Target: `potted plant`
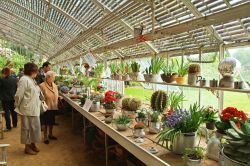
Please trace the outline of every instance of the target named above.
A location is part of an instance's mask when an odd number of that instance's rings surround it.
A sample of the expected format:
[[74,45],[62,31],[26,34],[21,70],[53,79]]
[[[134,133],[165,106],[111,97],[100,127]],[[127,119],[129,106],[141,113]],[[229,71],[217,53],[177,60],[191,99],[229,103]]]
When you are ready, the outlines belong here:
[[172,151],[177,154],[183,154],[185,148],[191,148],[195,146],[196,136],[197,131],[203,122],[202,110],[196,102],[195,104],[191,105],[190,106],[189,110],[176,110],[170,113],[169,113],[164,122],[165,128],[159,133],[158,138],[160,139],[157,141],[163,143],[161,144],[166,144],[166,148]]
[[137,122],[141,122],[145,124],[146,126],[147,122],[147,118],[148,110],[144,108],[142,109],[140,109],[136,111],[137,115],[135,119]]
[[201,166],[201,161],[205,156],[205,152],[204,148],[200,147],[195,147],[191,148],[186,148],[184,152],[183,158],[185,161],[187,166]]
[[181,85],[185,83],[185,77],[188,73],[188,63],[184,63],[183,60],[180,64],[178,60],[176,60],[176,62],[178,69],[178,75],[175,79],[176,83]]
[[164,63],[164,58],[162,57],[156,56],[152,58],[151,57],[150,66],[150,67],[145,70],[146,72],[146,74],[144,74],[144,77],[147,82],[157,82],[158,80],[159,75],[158,77],[158,75],[160,72]]
[[131,120],[132,119],[127,116],[121,115],[123,116],[120,116],[112,121],[115,123],[115,124],[117,128],[117,130],[122,131],[123,131],[127,130],[128,126],[131,121]]
[[103,106],[107,114],[108,113],[114,113],[115,110],[117,106],[116,104],[117,98],[115,96],[116,92],[112,91],[107,91],[105,94],[105,96],[102,102],[103,102]]
[[92,112],[96,112],[100,110],[100,104],[103,98],[104,97],[100,94],[92,94],[90,98],[91,101],[92,99],[92,104],[90,110],[88,111]]
[[173,60],[173,58],[171,64],[163,65],[162,68],[163,74],[161,74],[161,77],[163,81],[167,83],[171,83],[174,82],[176,77],[177,77],[177,73],[175,71],[175,64]]
[[137,137],[142,138],[145,136],[145,130],[144,132],[145,124],[141,122],[137,122],[139,123],[135,124],[133,133],[134,137],[139,138]]
[[115,91],[114,96],[117,100],[116,99],[116,104],[119,108],[120,106],[121,108],[122,102],[123,95],[117,92],[116,93]]
[[208,106],[204,109],[203,110],[203,115],[204,121],[206,124],[206,128],[210,130],[214,130],[215,128],[215,123],[218,117],[218,110],[214,109],[213,106]]
[[123,114],[132,118],[135,118],[136,116],[136,110],[140,109],[140,108],[142,104],[141,100],[136,98],[124,98],[122,101],[122,112]]
[[221,144],[223,148],[221,152],[221,157],[223,161],[222,166],[245,166],[249,165],[250,161],[250,120],[246,117],[245,113],[241,112],[242,119],[241,117],[240,121],[239,119],[231,119],[229,123],[230,123],[231,128],[227,130],[226,134],[227,134],[224,138],[226,141]]
[[197,84],[197,80],[200,75],[200,70],[201,72],[200,65],[198,64],[190,64],[188,68],[188,84],[191,85],[195,85]]
[[131,65],[132,73],[129,74],[131,75],[129,75],[132,80],[135,81],[140,80],[138,79],[140,70],[140,64],[136,62],[132,62]]
[[104,65],[103,64],[99,64],[94,68],[95,76],[95,77],[99,79],[103,77]]
[[163,113],[167,106],[167,103],[168,97],[165,91],[159,90],[157,91],[156,91],[152,94],[150,102],[151,103],[151,107],[153,111],[158,111]]
[[115,63],[111,63],[109,66],[111,73],[111,79],[119,79],[119,75],[118,74],[119,69],[117,68],[119,68],[117,64]]
[[83,106],[84,105],[87,98],[87,95],[85,94],[83,94],[81,98],[80,96],[80,106]]
[[130,81],[130,78],[129,73],[131,73],[132,72],[131,65],[130,65],[127,63],[124,64],[120,67],[122,67],[121,71],[122,69],[122,80],[126,81]]
[[162,113],[157,111],[150,111],[149,114],[149,132],[154,134],[159,133],[161,129],[161,125]]
[[168,97],[170,109],[169,111],[174,111],[178,109],[181,109],[181,103],[186,100],[183,99],[185,98],[183,94],[184,93],[178,93],[172,92]]

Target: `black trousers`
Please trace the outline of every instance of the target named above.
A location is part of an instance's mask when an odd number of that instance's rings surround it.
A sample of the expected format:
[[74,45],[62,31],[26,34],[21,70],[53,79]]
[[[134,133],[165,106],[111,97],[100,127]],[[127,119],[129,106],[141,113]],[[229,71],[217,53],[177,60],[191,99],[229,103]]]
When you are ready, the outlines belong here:
[[14,110],[14,100],[8,101],[9,100],[5,101],[3,99],[2,103],[3,109],[5,113],[6,128],[9,129],[11,129],[11,121],[10,114],[12,118],[12,123],[13,127],[16,127],[17,125],[17,114]]

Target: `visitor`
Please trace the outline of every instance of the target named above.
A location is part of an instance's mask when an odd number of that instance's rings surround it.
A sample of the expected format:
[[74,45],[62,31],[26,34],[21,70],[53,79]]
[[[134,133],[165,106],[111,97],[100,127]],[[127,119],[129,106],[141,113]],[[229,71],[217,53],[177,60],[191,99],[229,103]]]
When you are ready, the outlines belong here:
[[51,66],[50,62],[46,61],[48,62],[44,62],[42,66],[41,70],[39,70],[39,74],[37,75],[36,80],[37,84],[39,85],[45,81],[45,74],[49,71],[51,70]]
[[[58,89],[55,83],[54,82],[56,73],[52,71],[48,71],[45,75],[45,80],[41,85],[40,83],[40,88],[42,92],[44,95],[46,104],[48,105],[48,110],[44,113],[41,116],[41,123],[43,127],[44,137],[44,142],[45,144],[49,144],[49,140],[57,140],[57,139],[53,134],[53,127],[55,124],[55,116],[58,109],[58,101],[59,97],[58,93]],[[48,128],[49,130],[49,135],[48,132]]]
[[19,68],[19,72],[18,76],[19,80],[24,74],[23,68]]
[[[2,77],[0,81],[0,86],[1,98],[3,109],[5,113],[5,115],[4,113],[6,123],[6,127],[5,131],[10,131],[12,127],[16,128],[17,126],[17,114],[14,110],[14,98],[17,88],[17,79],[11,77],[11,72],[10,68],[7,67],[2,70],[3,79]],[[11,127],[11,123],[12,121],[12,126]],[[11,114],[11,118],[10,117]],[[10,119],[12,118],[12,120]]]
[[10,70],[11,72],[11,77],[15,78],[16,80],[17,78],[17,76],[15,71],[12,67]]
[[15,111],[19,113],[21,116],[21,143],[26,145],[25,146],[25,154],[36,155],[39,151],[40,150],[36,147],[36,143],[40,142],[41,138],[41,136],[40,117],[39,119],[40,113],[41,101],[39,97],[40,97],[40,89],[38,85],[36,83],[34,79],[36,78],[38,72],[38,68],[36,64],[29,62],[24,65],[24,76],[19,80],[18,85],[17,91],[15,97],[15,104],[16,108]]

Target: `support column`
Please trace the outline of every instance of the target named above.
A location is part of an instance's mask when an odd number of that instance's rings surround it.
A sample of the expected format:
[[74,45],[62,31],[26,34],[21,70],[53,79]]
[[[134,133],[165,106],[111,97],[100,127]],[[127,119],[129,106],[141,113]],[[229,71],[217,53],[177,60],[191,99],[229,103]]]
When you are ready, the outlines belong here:
[[[219,93],[218,106],[220,111],[223,110],[224,104],[224,92],[223,91],[219,91]],[[223,60],[225,56],[224,55],[224,50],[225,52],[224,45],[225,44],[220,44],[219,53],[219,61]],[[222,76],[219,76],[219,80],[221,77]]]

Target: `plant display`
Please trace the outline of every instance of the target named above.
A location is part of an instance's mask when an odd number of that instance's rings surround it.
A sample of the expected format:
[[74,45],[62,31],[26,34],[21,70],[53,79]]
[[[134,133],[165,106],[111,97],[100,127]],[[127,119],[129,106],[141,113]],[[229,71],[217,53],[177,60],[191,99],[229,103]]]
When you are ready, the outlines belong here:
[[148,113],[147,109],[141,109],[136,111],[137,114],[137,118],[140,119],[146,119],[147,117],[147,113]]
[[113,119],[113,123],[122,125],[126,125],[131,122],[131,118],[127,117],[129,116],[122,115],[122,116],[117,117],[119,118]]
[[122,103],[122,108],[125,109],[129,109],[129,101],[133,98],[126,97],[128,98],[123,98]]
[[118,72],[119,70],[118,74],[124,75],[123,76],[127,74],[126,69],[126,63],[122,62],[118,65],[117,65],[119,68]]
[[116,99],[120,99],[124,96],[123,95],[117,92],[114,94],[114,96]]
[[90,99],[91,101],[92,99],[93,103],[100,102],[103,100],[103,95],[101,94],[91,94]]
[[109,66],[110,70],[112,75],[116,75],[118,72],[119,67],[118,66],[116,63],[111,63]]
[[101,78],[104,71],[104,65],[103,64],[99,64],[94,68],[95,76],[95,77],[100,78]]
[[162,57],[156,56],[152,58],[151,61],[151,65],[150,65],[152,70],[152,74],[159,74],[159,73],[161,70],[164,63],[164,58]]
[[111,91],[107,91],[105,94],[105,96],[103,100],[102,99],[103,105],[103,107],[106,109],[114,109],[116,108],[116,104],[117,98],[114,96],[118,93],[117,92]]
[[195,160],[200,160],[204,158],[205,156],[205,149],[201,147],[196,147],[192,148],[186,148],[184,152],[183,159],[186,160],[190,159]]
[[152,111],[156,111],[163,112],[164,111],[167,105],[167,95],[164,91],[158,90],[160,91],[156,91],[152,94],[151,99],[151,108],[154,110]]
[[139,122],[135,124],[134,129],[144,129],[145,127],[144,123],[140,122]]
[[162,113],[157,111],[151,111],[149,112],[150,118],[150,122],[161,122],[162,117]]
[[135,72],[140,72],[140,64],[136,62],[132,62],[131,64],[132,72],[137,73]]
[[101,85],[99,85],[96,87],[96,91],[101,92],[101,93],[105,91],[105,87]]
[[179,77],[183,77],[187,75],[188,73],[188,63],[184,63],[182,60],[181,64],[177,59],[176,62],[178,69],[178,75]]
[[170,75],[175,74],[176,70],[176,64],[175,64],[173,59],[172,59],[170,64],[163,64],[162,66],[162,70],[165,75]]
[[80,98],[81,105],[83,106],[84,105],[87,98],[87,95],[85,94],[83,94]]
[[218,110],[214,109],[213,106],[207,106],[207,107],[203,109],[203,116],[204,122],[215,122],[217,120],[218,116]]
[[152,67],[150,67],[152,66],[148,67],[145,69],[145,73],[149,75],[150,74],[152,74]]
[[142,103],[141,100],[136,98],[131,98],[133,99],[129,100],[128,107],[130,108],[127,108],[131,111],[135,111],[137,110],[141,107]]
[[173,110],[181,109],[181,103],[186,100],[184,100],[185,98],[183,94],[184,93],[178,93],[172,92],[172,94],[171,92],[169,96],[168,96],[170,108],[170,111],[175,111]]
[[161,140],[163,143],[167,140],[170,140],[172,143],[178,134],[179,135],[181,133],[189,133],[196,132],[201,124],[203,123],[203,117],[202,112],[200,106],[196,103],[192,105],[191,105],[189,109],[190,110],[185,110],[179,109],[181,110],[176,110],[170,113],[166,119],[164,123],[167,128],[163,129],[158,136],[159,140],[158,139],[159,143]]
[[188,68],[188,73],[200,73],[201,69],[200,70],[200,65],[198,64],[190,64]]
[[226,134],[228,135],[224,137],[226,140],[226,141],[223,145],[224,149],[223,151],[225,155],[231,159],[232,159],[241,163],[245,163],[241,165],[249,165],[250,161],[250,121],[242,120],[246,118],[241,118],[241,120],[237,120],[235,121],[234,119],[230,120],[230,126],[231,128],[227,130]]
[[227,129],[231,128],[231,126],[229,122],[233,120],[239,128],[240,126],[240,122],[242,121],[246,121],[247,119],[247,115],[242,111],[240,111],[236,108],[232,107],[228,107],[222,111],[220,115],[220,121],[217,121],[215,124],[215,125],[219,132],[224,133]]

